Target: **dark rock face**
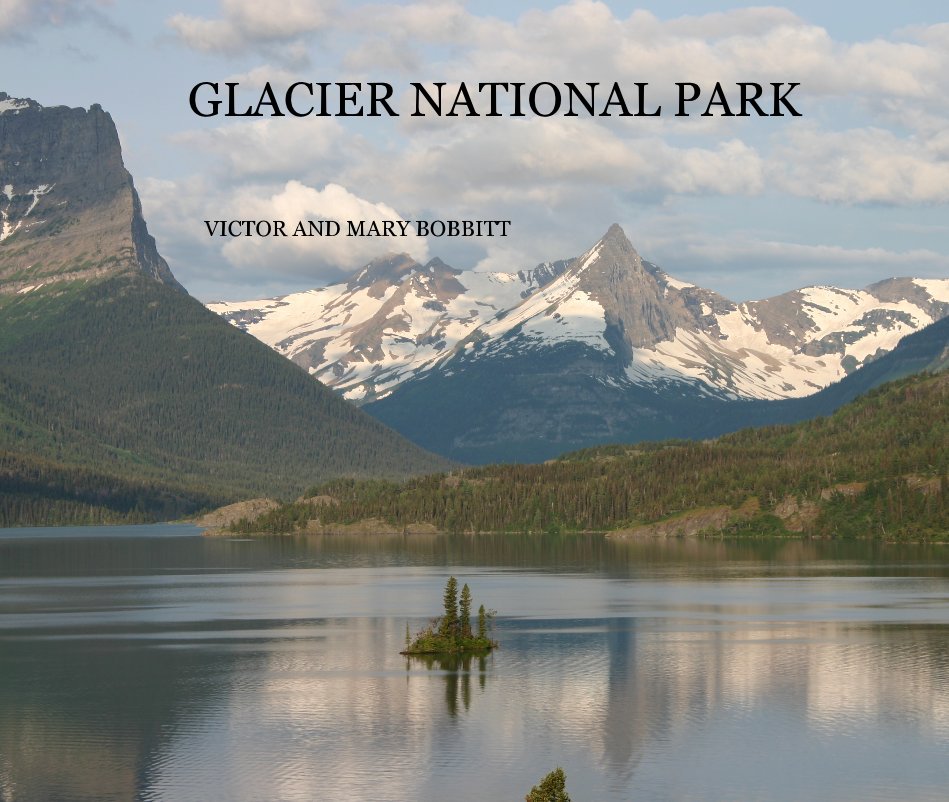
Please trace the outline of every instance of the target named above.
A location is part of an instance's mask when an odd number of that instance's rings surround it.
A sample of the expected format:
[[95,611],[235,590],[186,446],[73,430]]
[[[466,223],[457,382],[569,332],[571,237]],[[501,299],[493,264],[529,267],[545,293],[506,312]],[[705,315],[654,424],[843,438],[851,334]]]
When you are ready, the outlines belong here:
[[26,292],[54,282],[97,279],[136,271],[182,290],[148,233],[132,178],[123,164],[118,134],[110,115],[96,104],[89,108],[43,107],[31,100],[16,100],[0,92],[0,213],[3,219],[0,234],[0,295]]
[[630,355],[633,347],[645,347],[674,337],[677,328],[700,330],[704,329],[701,307],[703,301],[713,308],[735,305],[711,291],[689,286],[686,292],[670,284],[667,276],[654,265],[643,261],[619,225],[613,224],[600,242],[596,254],[585,264],[578,261],[570,268],[582,271],[579,287],[590,294],[605,310],[606,336],[617,355]]

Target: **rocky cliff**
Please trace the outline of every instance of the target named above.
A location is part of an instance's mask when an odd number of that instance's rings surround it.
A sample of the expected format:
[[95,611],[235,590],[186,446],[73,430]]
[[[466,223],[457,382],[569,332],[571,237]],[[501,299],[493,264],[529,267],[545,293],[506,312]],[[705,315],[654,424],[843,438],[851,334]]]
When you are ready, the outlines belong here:
[[142,217],[141,205],[131,177],[123,164],[119,137],[111,116],[97,104],[88,108],[44,107],[32,100],[18,100],[0,92],[0,243],[0,295],[21,294],[69,282],[138,272],[183,291],[159,253]]

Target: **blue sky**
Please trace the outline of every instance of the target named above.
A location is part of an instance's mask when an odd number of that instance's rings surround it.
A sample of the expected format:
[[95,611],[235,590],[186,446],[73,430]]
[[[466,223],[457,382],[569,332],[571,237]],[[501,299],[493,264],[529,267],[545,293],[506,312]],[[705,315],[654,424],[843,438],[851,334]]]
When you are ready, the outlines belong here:
[[[614,222],[620,222],[639,251],[675,276],[716,290],[736,300],[760,298],[814,283],[859,287],[893,275],[949,277],[949,22],[940,2],[871,4],[810,2],[761,7],[716,2],[610,3],[343,3],[330,0],[286,0],[279,14],[252,0],[211,0],[199,3],[74,0],[3,0],[0,4],[0,90],[49,105],[103,106],[115,119],[151,230],[180,281],[201,300],[260,298],[335,281],[386,250],[407,250],[421,260],[437,255],[459,268],[516,270],[583,252]],[[665,107],[673,82],[799,81],[793,97],[805,116],[793,119],[484,119],[199,119],[188,108],[189,89],[198,82],[237,80],[251,92],[263,82],[385,80],[400,88],[413,81],[648,81]],[[208,238],[204,218],[291,218],[316,216],[511,219],[511,236],[503,240],[224,240]]]

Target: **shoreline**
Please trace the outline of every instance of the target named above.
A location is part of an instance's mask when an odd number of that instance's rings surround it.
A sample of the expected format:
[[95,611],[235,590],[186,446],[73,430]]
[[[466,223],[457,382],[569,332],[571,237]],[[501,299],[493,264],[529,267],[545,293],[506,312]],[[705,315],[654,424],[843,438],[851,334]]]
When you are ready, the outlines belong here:
[[838,538],[797,533],[779,534],[692,533],[688,534],[670,533],[653,534],[634,530],[648,529],[650,524],[630,530],[592,530],[564,531],[554,534],[543,532],[484,531],[474,532],[455,532],[439,530],[431,524],[410,526],[401,528],[388,524],[377,528],[364,526],[366,522],[358,522],[353,524],[323,525],[287,532],[234,532],[220,528],[205,528],[201,536],[210,538],[323,537],[343,536],[430,537],[458,537],[473,538],[481,536],[519,538],[596,536],[615,542],[681,542],[716,541],[720,542],[763,541],[785,542],[808,541],[833,542],[874,542],[891,545],[938,545],[949,546],[949,538],[941,540],[906,540],[866,536],[854,538]]

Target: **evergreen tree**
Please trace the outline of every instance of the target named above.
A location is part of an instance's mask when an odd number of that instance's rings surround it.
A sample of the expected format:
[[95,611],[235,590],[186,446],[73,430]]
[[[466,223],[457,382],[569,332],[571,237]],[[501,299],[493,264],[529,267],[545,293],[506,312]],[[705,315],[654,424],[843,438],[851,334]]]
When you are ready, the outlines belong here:
[[458,632],[458,618],[459,616],[457,602],[458,598],[457,581],[454,576],[451,576],[446,584],[444,595],[444,613],[440,627],[440,634],[453,641],[457,636]]
[[[478,637],[473,634],[471,623],[471,604],[472,594],[466,583],[462,590],[459,608],[456,577],[450,577],[444,590],[444,614],[432,620],[428,626],[411,638],[407,626],[405,654],[418,655],[438,655],[456,660],[460,659],[466,673],[470,668],[470,659],[472,655],[482,656],[498,645],[488,637],[489,620],[495,615],[495,611],[486,611],[483,604],[479,609]],[[482,662],[481,671],[485,670]]]
[[469,638],[472,636],[471,623],[471,595],[469,587],[466,582],[462,589],[460,599],[460,629],[462,638]]
[[544,778],[539,785],[533,787],[525,798],[525,802],[570,802],[570,798],[565,789],[565,774],[562,768],[558,767]]

